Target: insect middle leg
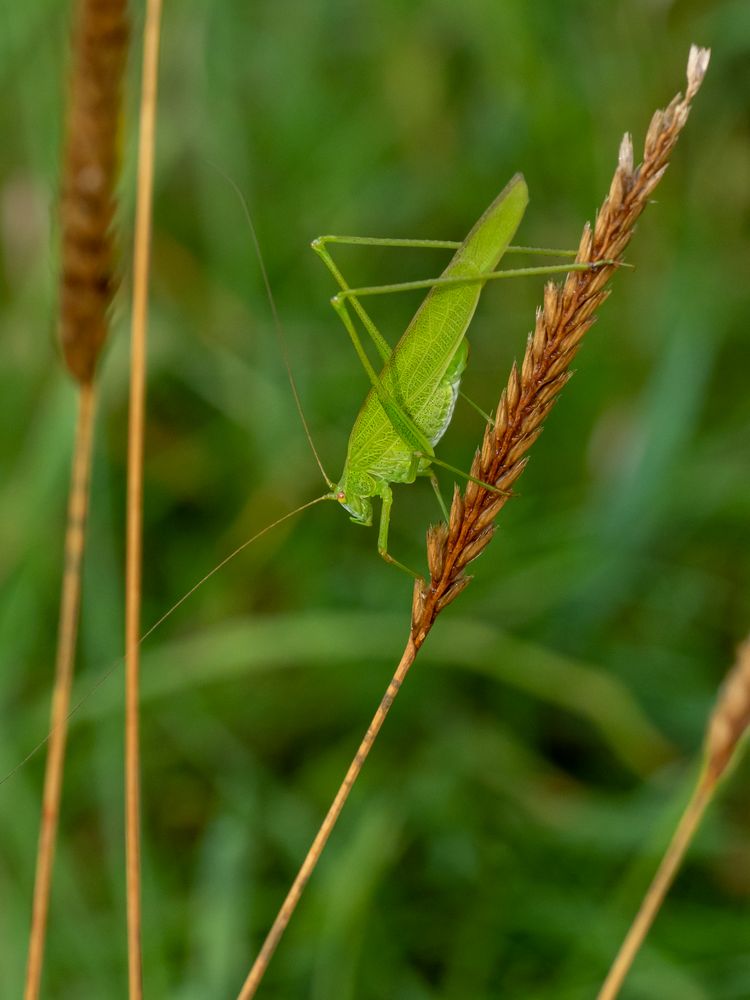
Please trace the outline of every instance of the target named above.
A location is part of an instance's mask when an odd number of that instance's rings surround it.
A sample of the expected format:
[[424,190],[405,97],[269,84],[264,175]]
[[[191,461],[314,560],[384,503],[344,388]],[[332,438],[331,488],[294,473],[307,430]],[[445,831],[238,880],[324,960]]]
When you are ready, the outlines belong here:
[[438,479],[434,472],[430,472],[428,473],[431,484],[445,521],[447,525],[449,519],[449,515],[448,510],[440,490]]

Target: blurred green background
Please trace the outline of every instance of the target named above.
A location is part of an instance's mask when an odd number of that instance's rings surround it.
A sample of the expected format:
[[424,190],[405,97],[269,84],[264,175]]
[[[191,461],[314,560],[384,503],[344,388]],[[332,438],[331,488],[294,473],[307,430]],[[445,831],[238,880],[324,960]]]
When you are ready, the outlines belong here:
[[[638,152],[651,114],[682,88],[689,43],[713,46],[712,66],[672,165],[627,254],[636,270],[622,272],[530,463],[468,590],[442,618],[419,658],[271,968],[261,994],[269,999],[592,998],[688,793],[705,719],[749,617],[750,7],[745,1],[466,0],[182,3],[165,10],[155,206],[145,518],[145,626],[151,623],[219,559],[269,521],[322,491],[290,394],[248,228],[224,170],[245,193],[257,228],[307,416],[327,468],[337,476],[367,382],[328,302],[333,282],[307,246],[321,232],[460,239],[515,170],[524,171],[533,198],[518,238],[536,245],[573,246],[607,190],[622,133],[632,129]],[[374,531],[358,531],[333,504],[319,506],[270,534],[205,585],[144,645],[143,726],[145,977],[148,997],[233,998],[386,684],[408,631],[411,583],[377,557]],[[0,331],[0,699],[0,770],[7,773],[46,733],[61,562],[61,540],[75,399],[55,348],[58,183],[69,10],[51,0],[31,0],[0,12]],[[125,278],[102,375],[77,697],[89,696],[73,720],[45,977],[45,997],[103,998],[125,995],[122,805],[122,572],[130,235],[122,244]],[[731,1000],[750,997],[750,764],[738,767],[709,817],[623,996]],[[0,962],[3,998],[21,995],[44,758],[42,751],[0,788]],[[492,407],[532,324],[542,285],[529,279],[487,289],[473,326],[466,392]],[[439,514],[427,483],[396,490],[391,549],[409,564],[424,565],[424,528]],[[346,251],[338,259],[354,284],[434,275],[444,258],[407,251]],[[134,54],[123,140],[122,220],[131,233],[138,55]],[[474,412],[461,404],[442,446],[443,459],[466,469],[482,429]],[[394,342],[418,299],[378,299],[372,313]]]

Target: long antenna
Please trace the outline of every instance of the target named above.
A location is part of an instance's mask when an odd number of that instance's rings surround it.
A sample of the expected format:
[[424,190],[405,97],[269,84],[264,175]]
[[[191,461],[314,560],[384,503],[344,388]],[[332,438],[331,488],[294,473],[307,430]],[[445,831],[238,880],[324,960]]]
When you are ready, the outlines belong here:
[[[237,547],[207,573],[183,595],[143,633],[138,641],[139,646],[175,612],[190,597],[214,575],[255,541],[285,521],[324,500],[334,498],[329,494],[323,494],[285,514],[263,528]],[[66,724],[101,686],[124,662],[124,656],[117,660],[94,682],[92,686],[71,708],[65,717]],[[0,778],[0,786],[6,783],[46,745],[57,727],[53,727],[13,768]]]
[[160,617],[141,637],[140,642],[144,641],[194,593],[215,574],[249,546],[272,529],[301,512],[326,499],[333,499],[330,494],[324,494],[299,506],[266,526],[236,548],[208,572]]
[[279,315],[256,230],[246,199],[236,182],[219,166],[211,161],[208,161],[232,187],[240,202],[249,228],[273,318],[274,327],[293,397],[307,440],[324,480],[331,490],[335,485],[326,472],[313,440],[303,409],[297,386],[290,363],[287,338]]

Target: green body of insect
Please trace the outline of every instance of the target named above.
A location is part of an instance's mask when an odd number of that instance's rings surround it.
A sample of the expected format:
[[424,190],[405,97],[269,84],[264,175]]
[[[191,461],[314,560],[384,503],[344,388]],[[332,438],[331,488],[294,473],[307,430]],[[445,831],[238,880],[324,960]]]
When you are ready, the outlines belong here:
[[[379,379],[382,389],[415,424],[423,437],[417,440],[407,422],[401,422],[390,407],[385,410],[382,393],[374,386],[368,394],[353,427],[343,472],[335,491],[338,500],[350,511],[353,519],[368,525],[372,520],[371,497],[378,496],[389,501],[390,483],[410,483],[430,466],[429,457],[423,456],[425,438],[432,448],[443,435],[450,423],[468,353],[465,337],[483,286],[479,283],[432,288],[386,362]],[[517,175],[477,222],[440,277],[445,278],[477,278],[496,267],[520,222],[529,199],[525,182]]]
[[[522,175],[516,174],[488,208],[462,243],[422,240],[387,240],[352,237],[320,237],[312,244],[342,288],[331,302],[344,323],[372,385],[351,431],[344,469],[328,498],[337,500],[349,513],[353,522],[366,526],[373,524],[372,497],[383,500],[377,549],[385,559],[406,569],[386,551],[393,483],[412,483],[418,475],[430,475],[432,462],[458,472],[436,458],[433,449],[450,423],[468,353],[465,337],[483,286],[489,280],[527,274],[558,273],[590,266],[577,264],[503,271],[494,270],[508,248],[529,252],[529,248],[510,248],[510,242],[521,221],[528,202],[528,191]],[[455,249],[454,256],[438,279],[351,290],[324,246],[330,242],[362,245],[417,246]],[[419,288],[431,289],[392,351],[358,300],[363,296]],[[347,307],[349,302],[366,329],[385,364],[377,375],[367,357]]]

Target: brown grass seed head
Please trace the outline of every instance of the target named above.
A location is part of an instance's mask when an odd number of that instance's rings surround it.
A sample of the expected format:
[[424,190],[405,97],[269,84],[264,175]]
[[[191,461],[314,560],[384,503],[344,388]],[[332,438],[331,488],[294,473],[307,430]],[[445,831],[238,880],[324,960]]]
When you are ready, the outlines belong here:
[[[633,234],[634,226],[666,169],[672,151],[689,114],[690,105],[701,84],[709,62],[710,51],[692,45],[689,55],[685,96],[678,94],[664,111],[655,112],[645,138],[643,163],[635,167],[631,136],[626,133],[620,145],[617,164],[609,190],[592,227],[587,224],[582,231],[576,262],[613,261],[583,272],[570,272],[562,284],[546,283],[542,305],[537,312],[534,331],[529,336],[520,372],[515,363],[497,407],[495,425],[488,426],[471,470],[472,476],[508,491],[522,472],[531,446],[540,435],[545,420],[571,374],[569,368],[584,336],[596,320],[596,312],[610,293],[606,286]],[[422,643],[437,615],[471,582],[465,568],[482,553],[494,533],[493,521],[507,499],[470,481],[462,495],[456,489],[448,525],[431,526],[426,536],[430,582],[416,581],[413,605],[412,636],[417,647]]]

